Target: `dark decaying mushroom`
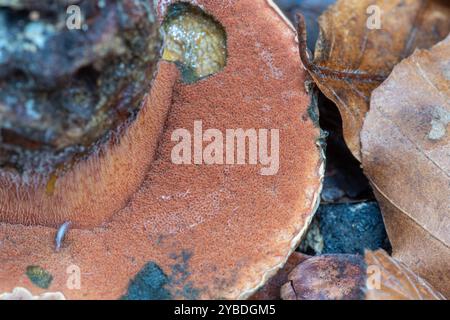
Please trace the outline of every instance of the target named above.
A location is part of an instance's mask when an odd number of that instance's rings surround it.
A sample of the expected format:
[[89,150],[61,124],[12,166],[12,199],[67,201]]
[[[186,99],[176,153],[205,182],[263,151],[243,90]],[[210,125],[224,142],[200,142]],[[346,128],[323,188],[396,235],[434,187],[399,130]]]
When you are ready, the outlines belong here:
[[34,1],[1,0],[0,6],[0,166],[25,174],[48,174],[73,158],[89,152],[93,144],[101,138],[106,139],[111,130],[135,116],[141,105],[143,96],[148,91],[160,50],[160,40],[155,11],[147,0],[105,1],[56,1],[52,0]]
[[302,262],[292,270],[288,277],[289,281],[281,287],[281,298],[288,300],[445,300],[445,297],[424,280],[418,276],[402,263],[389,256],[383,249],[375,251],[367,250],[364,255],[344,254],[332,254],[312,257]]

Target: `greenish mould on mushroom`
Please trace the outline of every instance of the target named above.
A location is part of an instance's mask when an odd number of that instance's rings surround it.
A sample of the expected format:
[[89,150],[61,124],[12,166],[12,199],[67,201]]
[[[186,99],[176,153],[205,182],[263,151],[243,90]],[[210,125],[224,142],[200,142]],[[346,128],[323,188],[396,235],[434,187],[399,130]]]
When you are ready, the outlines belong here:
[[148,262],[140,271],[133,280],[131,280],[126,294],[120,299],[125,300],[168,300],[173,298],[170,292],[166,287],[169,283],[168,277],[159,266],[159,265],[154,262]]
[[182,298],[192,300],[198,299],[202,290],[194,287],[194,284],[189,279],[190,275],[189,266],[189,261],[192,255],[189,251],[184,250],[178,254],[174,253],[170,254],[170,258],[174,260],[174,264],[170,266],[169,274],[166,274],[160,266],[156,262],[152,261],[147,262],[143,267],[130,282],[126,294],[121,297],[122,300],[166,300]]
[[53,276],[47,271],[41,267],[39,266],[28,266],[26,269],[26,274],[27,276],[33,284],[40,288],[44,289],[48,289],[53,279]]
[[177,3],[169,7],[168,13],[162,25],[161,31],[164,39],[163,59],[177,64],[181,72],[183,81],[187,83],[193,83],[205,77],[209,76],[218,72],[225,67],[227,58],[226,37],[225,31],[221,24],[205,13],[199,8],[186,3]]

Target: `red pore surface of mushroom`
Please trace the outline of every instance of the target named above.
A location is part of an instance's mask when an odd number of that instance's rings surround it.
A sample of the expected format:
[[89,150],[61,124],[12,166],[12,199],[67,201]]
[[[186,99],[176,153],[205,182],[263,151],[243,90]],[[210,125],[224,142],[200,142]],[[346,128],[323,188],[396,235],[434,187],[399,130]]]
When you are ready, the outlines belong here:
[[[98,298],[102,299],[217,298],[237,299],[250,296],[282,267],[298,243],[318,204],[323,172],[323,161],[318,143],[321,132],[308,115],[314,111],[309,94],[305,90],[305,72],[300,61],[295,32],[270,1],[215,1],[192,1],[222,24],[226,32],[228,57],[226,67],[218,73],[191,84],[184,84],[175,65],[160,61],[156,78],[140,113],[114,147],[107,147],[104,152],[81,162],[57,182],[55,193],[51,195],[19,188],[14,199],[8,186],[2,184],[0,191],[1,202],[0,241],[0,294],[22,286],[36,296],[44,292],[62,292],[66,298],[77,299]],[[261,165],[177,165],[171,161],[171,152],[176,143],[171,140],[172,132],[182,127],[193,133],[194,121],[202,120],[203,129],[279,129],[279,170],[273,175],[260,175]],[[55,251],[54,241],[58,223],[73,220],[59,251]],[[160,1],[158,9],[161,21],[171,1]],[[19,215],[26,205],[30,216],[26,221]],[[51,211],[51,217],[45,216],[46,209]]]

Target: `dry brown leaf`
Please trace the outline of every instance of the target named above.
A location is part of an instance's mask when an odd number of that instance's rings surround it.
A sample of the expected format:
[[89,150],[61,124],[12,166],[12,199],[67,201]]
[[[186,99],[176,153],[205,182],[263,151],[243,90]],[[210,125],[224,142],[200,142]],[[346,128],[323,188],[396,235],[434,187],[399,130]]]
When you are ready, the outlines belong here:
[[364,169],[372,184],[381,206],[386,226],[393,248],[393,256],[404,263],[442,292],[446,296],[450,298],[450,107],[450,36],[430,50],[419,50],[395,67],[390,77],[377,89],[373,92],[370,108],[361,134],[363,163]]
[[441,294],[434,289],[424,280],[415,274],[401,263],[397,261],[382,250],[374,251],[366,251],[365,257],[365,261],[368,268],[367,273],[368,277],[366,283],[366,300],[440,300],[445,299]]
[[329,300],[435,300],[445,299],[442,295],[434,289],[424,280],[390,256],[383,250],[378,250],[374,252],[367,250],[364,256],[348,254],[336,254],[317,256],[300,263],[289,275],[289,281],[281,288],[281,298],[287,300],[308,300],[312,299]]
[[[314,59],[312,63],[306,51],[306,35],[305,29],[300,22],[300,42],[302,58],[304,64],[323,93],[337,105],[342,115],[344,135],[347,145],[355,156],[360,160],[360,133],[365,115],[369,108],[370,96],[372,91],[384,81],[396,64],[413,53],[415,48],[428,48],[445,38],[450,31],[450,3],[446,0],[340,0],[326,11],[319,19],[321,31],[316,47]],[[367,27],[368,18],[374,16],[367,13],[368,7],[375,4],[381,11],[381,28],[372,30]]]

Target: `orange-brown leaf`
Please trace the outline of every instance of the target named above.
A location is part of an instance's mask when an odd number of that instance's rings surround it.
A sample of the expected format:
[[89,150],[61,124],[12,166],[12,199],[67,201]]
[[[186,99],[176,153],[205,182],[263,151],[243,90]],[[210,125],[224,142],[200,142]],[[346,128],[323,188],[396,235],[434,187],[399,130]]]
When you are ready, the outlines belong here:
[[[354,155],[360,160],[360,133],[365,115],[369,108],[371,92],[383,82],[396,64],[414,52],[415,48],[428,48],[445,38],[450,31],[450,3],[446,0],[340,0],[326,11],[319,19],[321,31],[316,47],[314,61],[310,62],[305,50],[305,42],[301,39],[304,64],[323,93],[337,105],[342,116],[344,135],[347,144]],[[381,11],[380,29],[369,29],[367,25],[368,19],[375,17],[367,13],[368,7],[375,4]]]
[[368,277],[366,284],[366,300],[440,300],[445,298],[441,294],[431,287],[428,283],[402,264],[391,257],[383,250],[379,250],[374,252],[370,251],[366,251],[365,260],[368,267],[367,271]]

